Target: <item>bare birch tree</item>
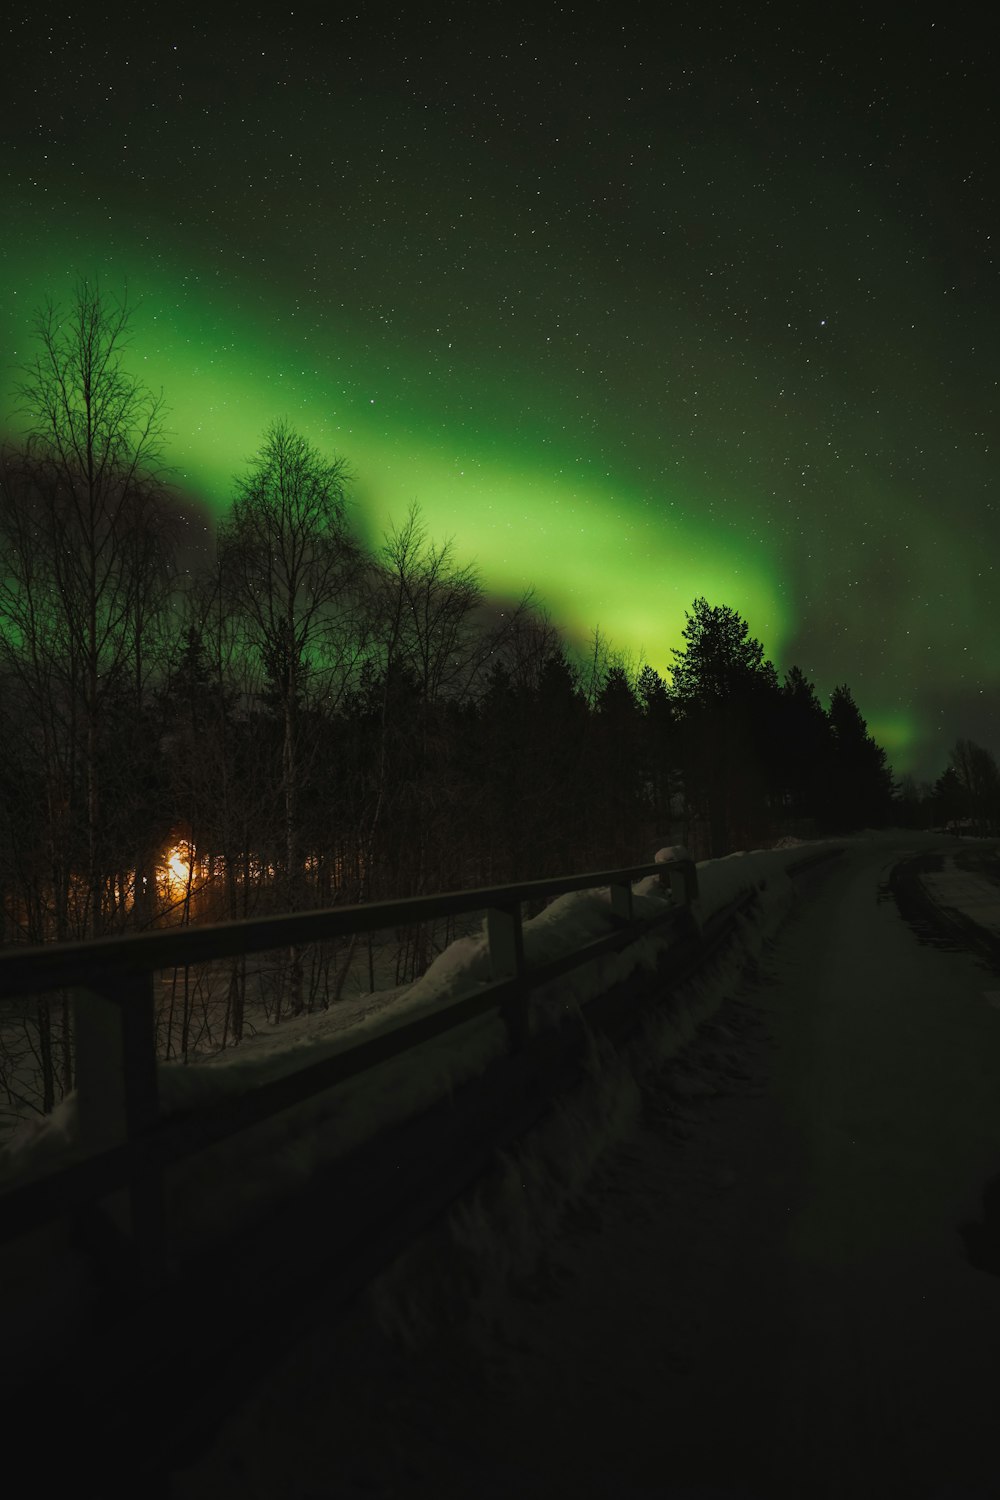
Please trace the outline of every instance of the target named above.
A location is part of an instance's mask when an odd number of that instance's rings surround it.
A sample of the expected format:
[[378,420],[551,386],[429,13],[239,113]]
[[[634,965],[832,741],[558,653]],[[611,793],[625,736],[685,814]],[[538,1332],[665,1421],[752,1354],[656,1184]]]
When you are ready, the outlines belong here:
[[[67,312],[49,303],[35,319],[36,355],[23,369],[17,397],[28,428],[23,450],[8,459],[0,540],[9,565],[0,586],[0,630],[6,662],[36,702],[36,726],[56,777],[52,806],[63,810],[72,803],[77,766],[81,774],[87,852],[88,930],[98,932],[103,924],[101,724],[107,702],[126,691],[141,693],[145,678],[144,651],[151,620],[168,588],[170,523],[162,481],[162,401],[124,368],[131,312],[127,302],[105,299],[97,286],[82,280]],[[56,936],[64,936],[65,915],[56,904]]]
[[[284,421],[269,427],[260,451],[237,482],[232,512],[219,531],[219,552],[222,586],[241,618],[247,646],[261,662],[278,706],[282,724],[283,835],[287,906],[292,911],[301,905],[303,890],[302,808],[300,804],[307,750],[300,733],[300,720],[306,696],[332,710],[350,679],[359,651],[352,591],[361,553],[348,528],[346,506],[347,465],[343,459],[328,460]],[[290,951],[290,1002],[294,1014],[302,1008],[302,955]]]

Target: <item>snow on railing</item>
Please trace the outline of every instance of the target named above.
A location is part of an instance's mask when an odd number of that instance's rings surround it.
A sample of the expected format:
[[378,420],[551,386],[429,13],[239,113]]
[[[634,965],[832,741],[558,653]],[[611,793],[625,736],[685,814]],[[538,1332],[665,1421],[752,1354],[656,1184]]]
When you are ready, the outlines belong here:
[[[500,1011],[512,1053],[525,1049],[532,1032],[531,992],[574,968],[625,947],[661,923],[690,911],[698,896],[698,871],[683,849],[667,849],[649,864],[468,891],[67,944],[49,945],[0,953],[0,1002],[67,988],[74,994],[78,1139],[72,1160],[43,1177],[19,1183],[0,1196],[0,1241],[60,1214],[87,1208],[104,1199],[118,1227],[139,1251],[153,1254],[164,1238],[162,1175],[165,1167],[480,1015]],[[471,912],[485,912],[490,978],[475,990],[337,1052],[209,1106],[181,1115],[162,1117],[158,1094],[154,973],[160,969],[318,941]],[[613,930],[564,953],[533,964],[526,960],[521,907],[570,893],[607,889]],[[665,900],[655,917],[635,915],[634,882],[653,876]]]

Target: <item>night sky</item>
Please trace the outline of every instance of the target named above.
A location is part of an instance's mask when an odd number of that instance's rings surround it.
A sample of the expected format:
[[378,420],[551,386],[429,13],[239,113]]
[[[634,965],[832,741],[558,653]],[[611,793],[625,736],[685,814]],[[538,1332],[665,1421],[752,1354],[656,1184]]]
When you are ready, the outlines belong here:
[[4,234],[0,237],[3,413],[35,308],[48,294],[65,304],[82,274],[137,302],[130,366],[166,397],[178,492],[218,514],[268,423],[281,416],[352,466],[356,523],[371,542],[416,499],[437,539],[449,536],[499,598],[517,597],[529,583],[578,639],[598,625],[615,645],[666,672],[694,596],[738,608],[781,671],[798,662],[825,696],[845,679],[896,769],[934,778],[959,734],[1000,750],[997,546],[1000,534],[992,445],[998,408],[996,52],[987,25],[957,11],[821,10],[619,4],[593,9],[442,4],[313,15],[276,8],[225,22],[188,11],[35,10],[4,22]]

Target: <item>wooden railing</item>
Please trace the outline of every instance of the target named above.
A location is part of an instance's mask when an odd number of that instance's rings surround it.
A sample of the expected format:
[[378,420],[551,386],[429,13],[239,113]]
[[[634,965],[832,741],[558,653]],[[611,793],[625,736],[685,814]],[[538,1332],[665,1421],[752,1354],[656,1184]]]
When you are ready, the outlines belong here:
[[[694,862],[682,859],[504,886],[130,936],[20,949],[0,954],[0,1001],[60,989],[73,991],[79,1143],[68,1162],[43,1177],[14,1183],[0,1194],[0,1242],[62,1214],[91,1211],[101,1200],[138,1251],[151,1254],[163,1241],[162,1174],[164,1167],[491,1010],[502,1014],[513,1054],[526,1047],[531,1034],[530,991],[603,954],[622,949],[653,927],[682,920],[698,890]],[[154,975],[158,970],[485,911],[492,978],[488,986],[289,1074],[197,1111],[161,1117],[158,1098]],[[522,907],[574,891],[607,888],[616,929],[607,935],[545,964],[527,965],[522,932]],[[672,896],[657,919],[638,920],[633,913],[633,881],[656,874]]]

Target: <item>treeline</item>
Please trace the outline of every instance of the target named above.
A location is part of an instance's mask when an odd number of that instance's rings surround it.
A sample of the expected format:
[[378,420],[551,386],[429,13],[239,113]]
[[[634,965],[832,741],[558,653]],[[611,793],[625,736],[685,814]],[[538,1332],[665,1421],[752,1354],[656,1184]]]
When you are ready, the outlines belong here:
[[950,752],[948,766],[935,783],[917,784],[912,776],[903,775],[896,791],[896,823],[913,828],[941,828],[978,837],[1000,836],[1000,768],[992,751],[969,739],[959,738]]
[[[506,610],[487,599],[475,571],[427,534],[416,510],[370,554],[350,528],[348,470],[279,421],[238,480],[209,557],[196,567],[180,565],[178,509],[162,467],[162,405],[124,367],[130,313],[83,283],[68,313],[49,308],[37,320],[37,352],[18,390],[26,438],[2,454],[0,485],[0,942],[32,943],[432,892],[640,862],[663,843],[685,842],[698,858],[769,843],[779,837],[881,824],[891,814],[891,775],[846,686],[836,687],[826,708],[796,667],[782,681],[735,610],[695,600],[669,683],[648,665],[626,663],[596,632],[587,653],[575,653],[530,595]],[[240,1040],[247,1025],[335,1002],[353,965],[368,986],[410,980],[453,935],[449,925],[420,924],[356,951],[352,940],[265,957],[249,973],[245,959],[159,976],[160,1050],[168,1057]],[[72,1005],[64,993],[0,1017],[0,1088],[14,1116],[50,1108],[73,1087]]]
[[[669,684],[650,667],[617,659],[598,635],[582,659],[529,597],[502,613],[490,606],[474,570],[427,536],[416,511],[369,556],[348,524],[349,473],[282,422],[272,427],[235,488],[211,558],[195,575],[176,567],[177,515],[161,466],[161,405],[123,366],[130,314],[84,283],[66,315],[49,307],[37,321],[37,353],[19,389],[28,438],[3,456],[0,611],[0,895],[4,942],[62,939],[159,923],[397,896],[631,862],[648,856],[657,841],[685,841],[704,857],[787,835],[881,824],[891,814],[891,775],[846,686],[836,687],[826,708],[797,667],[782,681],[735,611],[696,599]],[[427,958],[417,943],[404,968],[414,973]]]

